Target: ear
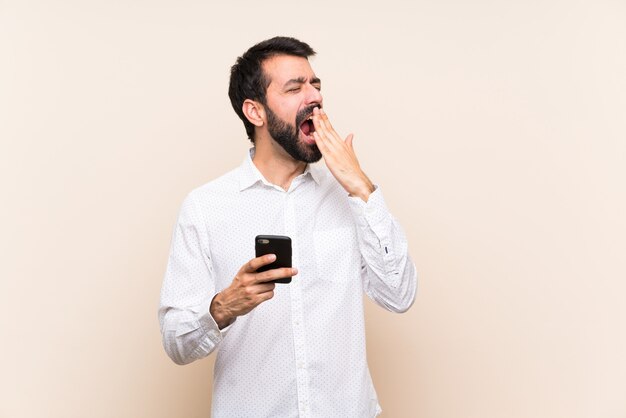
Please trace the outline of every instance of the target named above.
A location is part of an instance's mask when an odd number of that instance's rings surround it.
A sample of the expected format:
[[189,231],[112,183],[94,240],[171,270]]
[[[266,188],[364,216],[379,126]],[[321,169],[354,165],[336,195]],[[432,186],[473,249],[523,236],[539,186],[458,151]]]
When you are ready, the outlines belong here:
[[243,113],[250,122],[255,126],[260,127],[264,125],[265,118],[265,114],[263,106],[258,102],[248,99],[246,99],[243,104],[242,109]]

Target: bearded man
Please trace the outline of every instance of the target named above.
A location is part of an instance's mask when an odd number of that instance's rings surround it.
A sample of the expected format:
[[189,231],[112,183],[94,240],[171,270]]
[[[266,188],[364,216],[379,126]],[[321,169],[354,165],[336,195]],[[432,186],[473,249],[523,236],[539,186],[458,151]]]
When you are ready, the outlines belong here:
[[[316,53],[309,45],[293,38],[276,37],[257,44],[238,58],[231,70],[229,96],[234,109],[243,122],[253,146],[240,167],[192,191],[183,202],[173,236],[161,297],[159,317],[165,351],[178,365],[204,358],[216,349],[212,405],[212,417],[375,417],[381,411],[367,365],[363,304],[363,292],[383,308],[395,312],[405,312],[414,302],[417,284],[415,268],[409,256],[405,234],[387,209],[380,187],[373,185],[360,166],[353,147],[351,135],[344,139],[337,134],[323,109],[320,80],[312,70],[308,58]],[[256,271],[275,260],[274,254],[251,258],[256,235],[285,235],[292,239],[293,267]],[[276,279],[292,276],[291,284],[273,284]],[[312,164],[323,158],[326,167]]]

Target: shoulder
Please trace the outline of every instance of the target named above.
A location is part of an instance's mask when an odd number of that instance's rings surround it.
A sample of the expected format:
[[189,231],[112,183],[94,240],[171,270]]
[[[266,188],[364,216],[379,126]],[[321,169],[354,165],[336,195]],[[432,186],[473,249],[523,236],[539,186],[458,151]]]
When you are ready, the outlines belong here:
[[194,189],[188,194],[187,199],[193,200],[199,203],[213,200],[217,197],[229,194],[235,193],[238,191],[239,183],[239,167],[226,173],[221,176],[206,183]]
[[239,186],[239,182],[238,169],[234,169],[219,177],[191,190],[185,197],[182,202],[180,209],[180,214],[195,218],[201,217],[200,214],[213,212],[230,200],[229,197],[237,194]]

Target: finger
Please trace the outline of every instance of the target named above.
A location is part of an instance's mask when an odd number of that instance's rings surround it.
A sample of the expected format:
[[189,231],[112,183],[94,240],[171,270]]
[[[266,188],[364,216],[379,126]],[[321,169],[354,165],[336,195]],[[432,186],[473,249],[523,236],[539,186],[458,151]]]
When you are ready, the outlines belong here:
[[258,283],[263,283],[270,282],[275,280],[294,276],[298,273],[297,269],[293,268],[277,268],[279,269],[274,269],[263,272],[256,275],[255,281]]
[[274,296],[274,291],[272,290],[267,292],[262,293],[257,296],[257,305],[273,298]]
[[262,266],[267,265],[271,263],[276,260],[276,254],[268,254],[253,259],[246,263],[242,268],[245,273],[253,273]]
[[315,128],[314,134],[317,133],[319,137],[324,144],[329,150],[334,149],[335,146],[333,142],[334,137],[326,128],[318,113],[313,115],[313,120]]
[[329,152],[328,141],[324,138],[322,138],[320,134],[317,132],[313,132],[313,135],[315,139],[316,143],[316,144],[324,156],[326,156]]
[[298,270],[295,268],[277,268],[279,269],[274,269],[263,272],[256,275],[255,281],[258,283],[263,283],[283,278],[291,277],[297,274]]
[[319,109],[319,113],[321,121],[321,124],[332,138],[338,141],[342,141],[342,139],[333,127],[326,113],[323,109]]
[[314,138],[316,138],[316,142],[320,148],[323,154],[331,151],[331,147],[333,146],[328,133],[323,125],[322,126],[318,107],[314,109],[313,121],[315,128],[313,132]]
[[354,135],[353,134],[349,134],[345,141],[346,145],[352,150],[353,150],[353,139]]
[[276,285],[275,283],[267,282],[262,282],[252,285],[248,286],[248,291],[250,294],[254,294],[256,295],[268,292],[273,291]]
[[315,127],[315,131],[320,133],[320,135],[325,136],[328,138],[326,139],[331,139],[332,134],[331,133],[327,126],[322,118],[322,117],[320,109],[316,108],[314,110],[313,118],[313,122]]
[[320,109],[320,116],[322,121],[329,130],[333,130],[334,132],[334,129],[326,113],[323,109]]
[[314,132],[318,132],[318,134],[322,135],[326,134],[325,130],[325,126],[322,125],[320,113],[319,108],[318,109],[317,107],[313,109],[313,116],[312,120],[315,128]]

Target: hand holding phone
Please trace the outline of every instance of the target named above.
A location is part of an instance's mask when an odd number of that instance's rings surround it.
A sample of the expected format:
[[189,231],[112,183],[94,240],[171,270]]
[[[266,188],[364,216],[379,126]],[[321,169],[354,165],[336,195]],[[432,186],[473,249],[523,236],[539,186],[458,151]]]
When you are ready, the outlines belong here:
[[[274,295],[275,284],[277,280],[283,283],[291,282],[291,276],[298,274],[297,269],[288,267],[282,268],[267,268],[276,262],[279,254],[286,254],[282,248],[275,251],[267,251],[274,256],[264,255],[250,260],[241,266],[230,285],[215,295],[210,305],[210,314],[221,329],[231,324],[235,318],[246,314],[260,304],[271,299]],[[290,252],[288,259],[291,264]],[[267,244],[263,242],[259,244]]]
[[[261,272],[273,269],[289,267],[292,267],[292,253],[291,240],[288,236],[266,235],[258,235],[255,239],[255,249],[256,257],[268,254],[276,254],[276,261],[258,268],[256,271]],[[271,283],[291,283],[291,276],[272,281]]]

